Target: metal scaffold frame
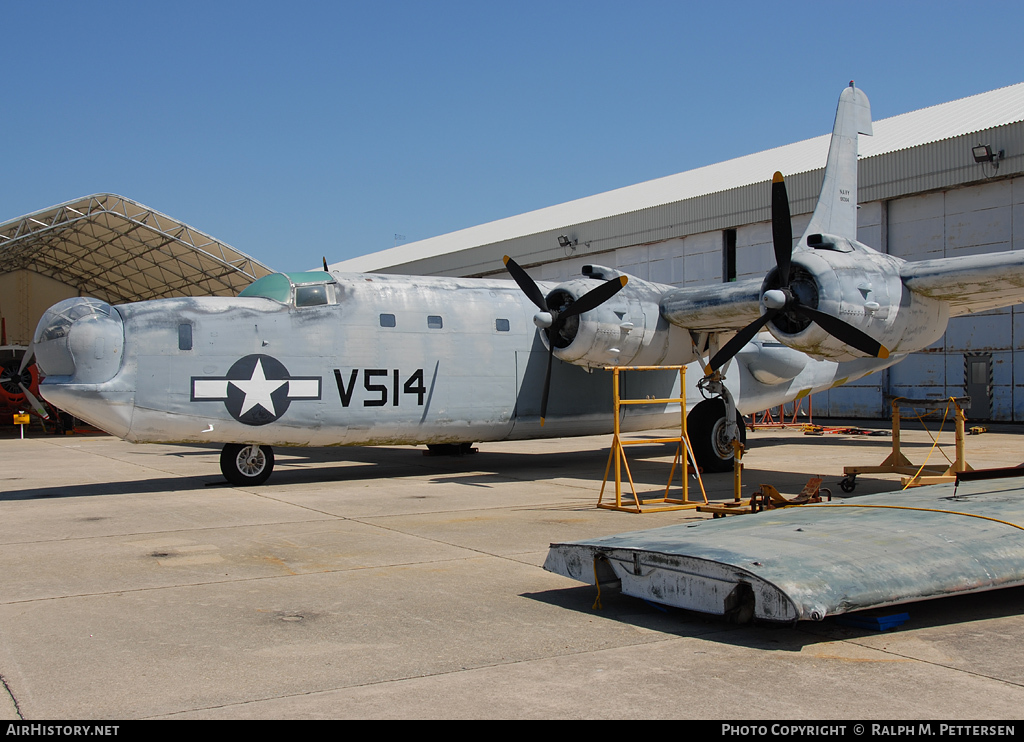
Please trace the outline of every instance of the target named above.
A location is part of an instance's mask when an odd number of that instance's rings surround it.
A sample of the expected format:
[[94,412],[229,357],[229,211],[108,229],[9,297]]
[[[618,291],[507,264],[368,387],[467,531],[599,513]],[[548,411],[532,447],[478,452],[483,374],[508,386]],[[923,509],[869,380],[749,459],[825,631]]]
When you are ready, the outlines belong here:
[[[597,507],[637,513],[692,509],[708,502],[707,497],[686,431],[685,366],[610,366],[603,369],[613,371],[613,403],[614,425],[613,441],[605,471]],[[677,447],[665,490],[660,498],[642,500],[636,489],[625,454],[624,446],[653,443],[676,443]],[[620,427],[621,419],[620,413],[621,405],[675,404],[680,404],[680,435],[676,437],[622,440]],[[658,399],[622,399],[620,395],[620,371],[678,370],[680,377],[679,386],[681,397]],[[689,465],[691,461],[703,496],[703,503],[691,502],[688,496]],[[603,503],[603,497],[613,463],[615,480],[615,504]],[[669,496],[677,467],[680,471],[682,497],[677,499]],[[632,504],[623,501],[622,484],[622,471],[624,467],[632,495]]]
[[[812,406],[811,395],[795,399],[792,403],[793,407],[792,413],[788,422],[784,404],[774,408],[770,408],[758,413],[753,413],[749,426],[751,430],[759,428],[786,427],[808,425],[813,424],[812,415]],[[803,403],[806,398],[807,402],[806,421],[801,421],[797,419],[803,411]],[[777,409],[777,417],[773,412]]]
[[[900,478],[904,488],[929,484],[955,482],[957,473],[974,470],[965,457],[965,428],[966,418],[963,407],[970,407],[970,397],[950,397],[944,400],[896,398],[892,400],[892,451],[879,466],[845,466],[841,487],[845,493],[855,489],[856,475],[872,473],[898,473],[912,476]],[[950,461],[950,466],[928,464],[928,459],[920,466],[915,465],[901,452],[901,439],[900,410],[901,406],[929,410],[945,409],[943,425],[951,407],[954,411],[955,429],[955,460]],[[932,452],[938,446],[938,435],[931,436],[933,440]]]

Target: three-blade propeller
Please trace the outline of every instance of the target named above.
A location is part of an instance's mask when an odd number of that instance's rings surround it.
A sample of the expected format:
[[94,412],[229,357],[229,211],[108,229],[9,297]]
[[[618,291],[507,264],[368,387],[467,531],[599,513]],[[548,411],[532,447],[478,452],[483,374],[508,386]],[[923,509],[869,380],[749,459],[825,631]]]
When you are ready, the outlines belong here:
[[797,293],[792,290],[790,284],[792,269],[792,231],[789,202],[784,179],[781,173],[777,172],[773,175],[771,207],[773,244],[776,262],[779,288],[766,291],[761,299],[767,310],[759,318],[742,329],[719,350],[710,360],[706,370],[709,375],[720,368],[742,349],[769,322],[782,313],[792,313],[814,322],[831,335],[848,345],[868,355],[884,359],[889,356],[888,350],[877,341],[862,331],[842,320],[803,303]]
[[26,352],[16,373],[12,371],[10,367],[4,367],[0,374],[0,382],[8,389],[16,385],[37,414],[44,419],[50,419],[46,409],[34,394],[29,390],[28,385],[31,381],[31,376],[25,372],[34,356],[34,344]]
[[541,290],[529,275],[513,259],[506,255],[503,260],[507,269],[519,287],[540,311],[534,318],[534,323],[548,332],[548,357],[542,396],[540,416],[542,427],[545,420],[547,409],[551,376],[553,350],[555,346],[555,339],[564,328],[568,319],[594,309],[612,297],[626,285],[627,278],[622,276],[609,280],[588,292],[567,306],[560,309],[550,308]]

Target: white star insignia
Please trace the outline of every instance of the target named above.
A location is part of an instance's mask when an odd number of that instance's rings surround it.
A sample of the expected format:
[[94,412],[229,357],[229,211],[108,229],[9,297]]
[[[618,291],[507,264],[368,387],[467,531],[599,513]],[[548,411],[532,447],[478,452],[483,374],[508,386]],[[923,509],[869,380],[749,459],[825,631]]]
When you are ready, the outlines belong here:
[[262,407],[273,416],[277,415],[271,395],[288,381],[284,379],[267,380],[260,360],[258,359],[250,380],[232,380],[228,382],[243,392],[246,395],[239,413],[239,417],[258,405]]

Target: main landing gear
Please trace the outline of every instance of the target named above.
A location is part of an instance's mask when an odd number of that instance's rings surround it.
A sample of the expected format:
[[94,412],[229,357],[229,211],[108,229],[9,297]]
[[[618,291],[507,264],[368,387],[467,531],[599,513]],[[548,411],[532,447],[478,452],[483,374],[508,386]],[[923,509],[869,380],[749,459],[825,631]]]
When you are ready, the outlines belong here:
[[250,444],[225,444],[221,452],[220,461],[221,470],[226,479],[232,484],[238,486],[254,486],[263,484],[270,476],[274,467],[274,455],[271,446]]
[[742,417],[738,411],[734,411],[735,419],[735,428],[727,424],[726,411],[727,405],[722,398],[712,398],[698,403],[687,415],[687,431],[698,466],[707,473],[733,471],[735,454],[733,441],[737,434],[741,444],[745,444],[746,432]]
[[687,434],[691,443],[697,466],[707,473],[733,471],[736,454],[734,442],[738,441],[741,446],[745,444],[746,431],[742,416],[737,410],[733,397],[725,386],[722,374],[716,371],[698,381],[698,386],[705,399],[690,410],[687,416]]

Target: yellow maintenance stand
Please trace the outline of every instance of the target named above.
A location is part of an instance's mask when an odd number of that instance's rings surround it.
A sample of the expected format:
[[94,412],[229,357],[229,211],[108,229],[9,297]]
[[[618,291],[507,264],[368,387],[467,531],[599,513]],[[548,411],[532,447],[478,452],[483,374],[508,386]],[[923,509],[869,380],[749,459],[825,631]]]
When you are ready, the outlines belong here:
[[[688,479],[690,462],[694,462],[693,452],[686,431],[685,366],[608,366],[603,369],[613,371],[613,403],[614,425],[613,441],[597,506],[603,508],[637,513],[666,511],[696,508],[700,503],[690,501],[688,495]],[[625,454],[625,446],[652,443],[676,443],[677,447],[666,487],[661,497],[642,500],[636,490]],[[622,405],[672,404],[680,403],[680,435],[676,437],[622,440],[620,428],[620,410]],[[625,371],[651,371],[677,370],[679,374],[680,397],[661,399],[622,399],[620,395],[620,372]],[[614,463],[615,497],[614,503],[603,503],[603,495]],[[670,493],[677,466],[681,473],[681,497],[671,497]],[[622,472],[624,468],[629,483],[632,499],[627,495],[624,501],[622,490]],[[708,502],[699,471],[694,463],[693,468],[703,496],[703,505]]]
[[[892,452],[879,466],[844,466],[844,478],[840,484],[842,490],[847,493],[852,492],[856,485],[856,475],[870,473],[897,473],[911,475],[900,479],[905,487],[956,481],[956,473],[974,470],[965,459],[965,415],[962,407],[969,407],[970,397],[950,397],[946,400],[897,398],[892,400]],[[945,409],[943,424],[948,416],[950,408],[954,408],[955,426],[955,458],[948,467],[943,465],[928,465],[927,460],[922,466],[913,465],[901,451],[900,407],[907,407],[929,410]],[[933,450],[938,445],[937,435],[933,440]]]

